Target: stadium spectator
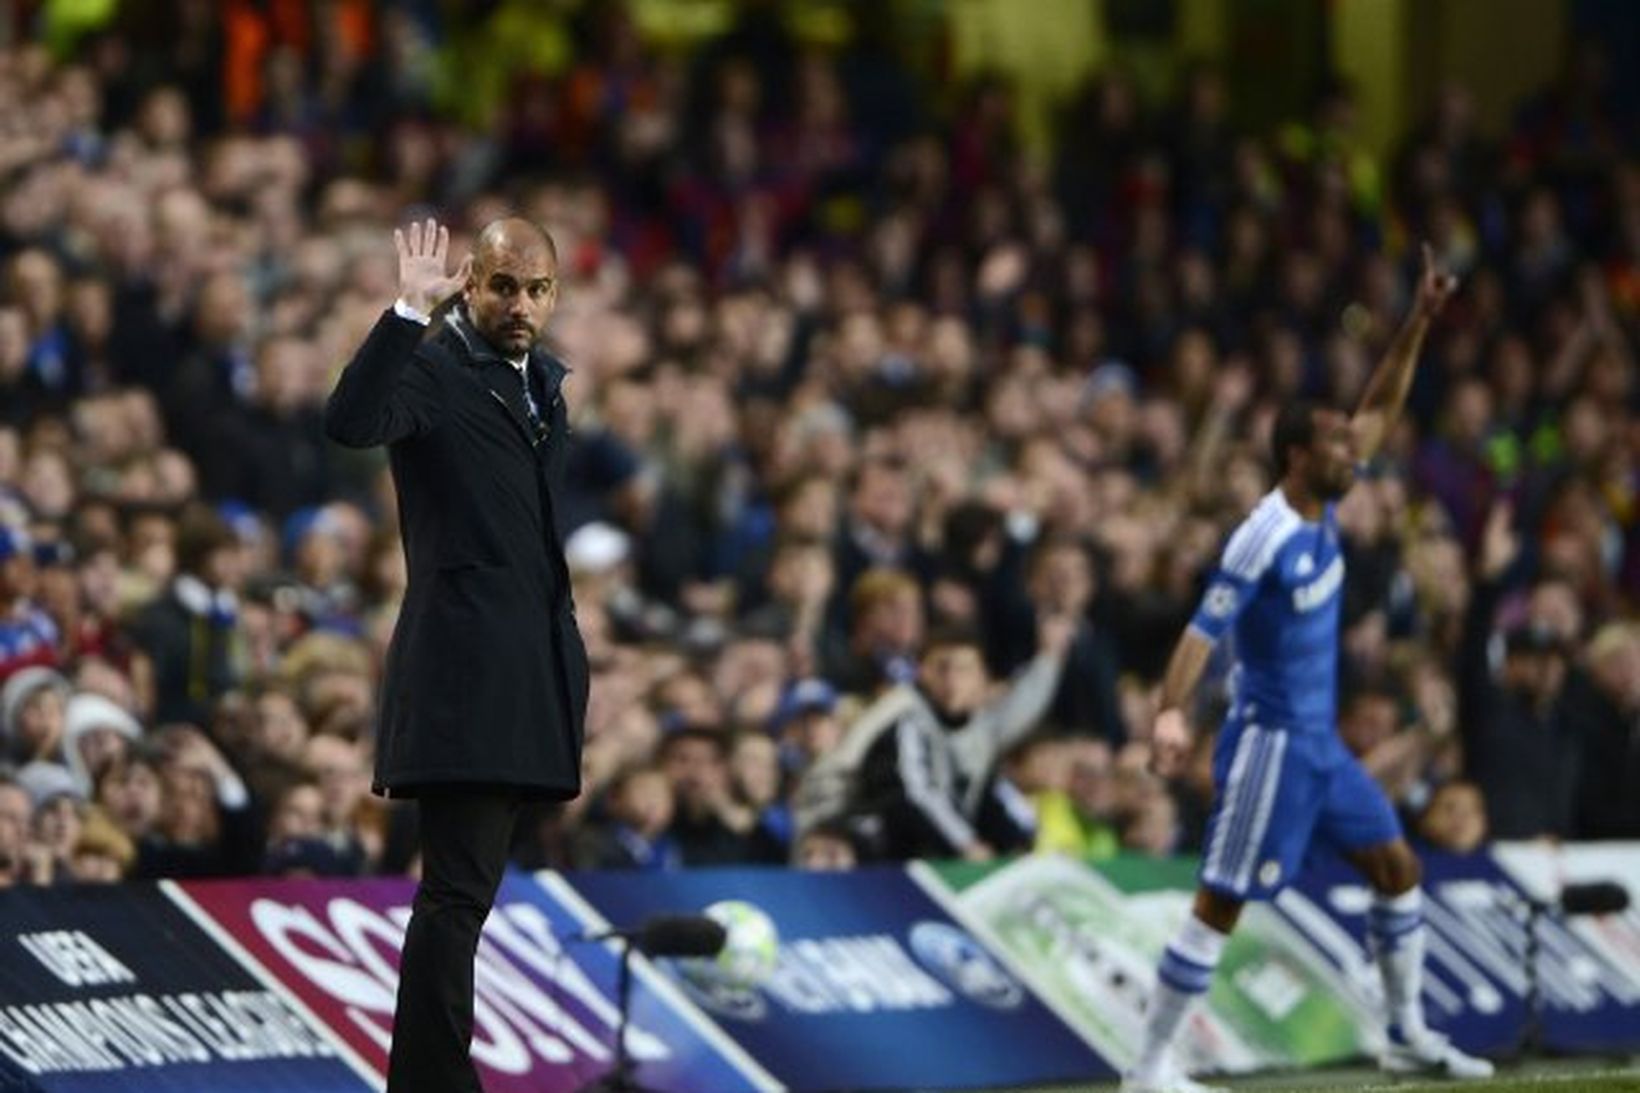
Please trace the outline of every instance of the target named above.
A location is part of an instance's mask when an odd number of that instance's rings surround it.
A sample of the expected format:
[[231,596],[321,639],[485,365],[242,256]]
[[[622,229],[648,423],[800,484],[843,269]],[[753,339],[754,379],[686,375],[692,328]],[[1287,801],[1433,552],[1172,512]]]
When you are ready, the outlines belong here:
[[663,738],[659,748],[659,762],[670,783],[676,803],[668,834],[685,866],[783,863],[787,856],[779,836],[768,829],[755,809],[735,799],[730,776],[728,743],[720,731],[701,727],[682,727]]
[[153,681],[152,715],[156,721],[182,721],[198,725],[208,722],[213,702],[240,681],[235,646],[238,639],[239,606],[237,594],[243,580],[243,547],[230,526],[212,511],[198,507],[186,515],[177,529],[176,550],[177,573],[165,595],[151,602],[131,624],[132,640],[149,663]]
[[1153,857],[1169,857],[1176,853],[1179,847],[1181,831],[1178,802],[1160,785],[1156,785],[1142,795],[1124,818],[1120,834],[1121,845],[1124,850]]
[[293,335],[274,335],[262,341],[255,351],[253,391],[245,405],[225,408],[205,426],[209,435],[201,446],[203,487],[212,496],[236,499],[278,521],[299,508],[321,504],[329,497],[327,473],[331,450],[324,440],[321,421],[322,392],[315,381],[322,374],[310,360],[317,347]]
[[1582,704],[1572,718],[1584,734],[1580,780],[1575,795],[1577,806],[1575,835],[1590,839],[1640,839],[1640,801],[1632,788],[1640,784],[1640,628],[1629,622],[1611,623],[1601,629],[1590,642],[1586,654],[1591,685],[1580,692]]
[[848,590],[846,617],[852,620],[846,646],[827,650],[832,656],[820,664],[821,674],[847,693],[869,699],[885,687],[906,682],[916,673],[916,657],[923,640],[925,621],[922,592],[915,579],[902,571],[876,567],[862,572]]
[[303,762],[312,733],[308,721],[296,698],[294,688],[273,682],[252,698],[248,719],[249,730],[243,741],[223,740],[224,745],[247,772],[247,780],[259,798],[272,803],[284,797],[290,787],[304,779]]
[[[1048,617],[1042,621],[1037,657],[1023,674],[993,699],[977,636],[963,630],[932,634],[922,651],[915,684],[903,684],[877,700],[881,709],[865,711],[849,735],[870,736],[860,756],[857,777],[841,810],[856,828],[870,833],[872,857],[894,860],[927,856],[956,856],[985,861],[1000,851],[1028,847],[1034,834],[1029,804],[1017,789],[995,777],[998,760],[1038,724],[1057,689],[1073,627],[1072,620]],[[838,751],[861,749],[860,742],[845,740]]]
[[1101,736],[1114,747],[1124,743],[1127,735],[1121,718],[1117,695],[1117,657],[1107,629],[1094,618],[1097,589],[1095,566],[1086,547],[1077,539],[1049,538],[1035,545],[1027,566],[1026,587],[1030,605],[1020,616],[1018,629],[1034,633],[1037,618],[1059,616],[1075,620],[1075,630],[1068,649],[1066,667],[1047,718],[1070,733]]
[[1339,721],[1339,731],[1350,751],[1381,786],[1397,809],[1417,811],[1427,800],[1432,783],[1439,778],[1443,764],[1449,765],[1457,741],[1454,732],[1455,713],[1443,681],[1433,679],[1427,686],[1441,690],[1442,696],[1429,695],[1430,707],[1418,720],[1404,724],[1401,702],[1394,690],[1362,688],[1345,698]]
[[793,850],[792,865],[797,868],[813,871],[847,871],[857,867],[859,856],[855,842],[847,826],[839,823],[822,823],[805,831],[797,840]]
[[128,876],[136,860],[136,848],[130,839],[99,809],[92,807],[87,811],[69,856],[67,866],[68,874],[75,883],[116,883]]
[[675,869],[684,865],[679,848],[669,832],[675,810],[673,786],[665,771],[655,766],[632,766],[616,775],[603,792],[601,813],[583,827],[573,859],[582,868],[658,870]]
[[35,876],[30,858],[37,861],[40,851],[31,844],[29,837],[33,799],[28,789],[11,777],[0,780],[0,888],[33,882]]
[[0,691],[0,740],[4,741],[4,758],[23,765],[36,760],[61,761],[65,726],[66,701],[72,690],[71,685],[61,674],[50,668],[35,667],[23,669],[11,676]]
[[370,770],[364,748],[356,742],[328,733],[321,733],[310,738],[303,749],[301,765],[306,776],[318,784],[320,800],[320,835],[361,867],[380,859],[382,848],[382,830],[373,823],[373,806],[367,803],[370,780]]
[[1038,824],[1033,850],[1040,853],[1063,853],[1091,861],[1115,857],[1120,841],[1111,748],[1103,739],[1072,739],[1059,743],[1065,776],[1063,787],[1046,787],[1032,796]]
[[134,842],[144,839],[156,828],[163,805],[164,791],[155,757],[147,750],[114,759],[99,775],[93,800],[124,835]]
[[315,781],[299,781],[291,784],[275,798],[268,824],[268,843],[270,849],[286,841],[315,839],[324,835],[323,798],[319,784]]
[[73,853],[82,834],[86,813],[86,800],[71,779],[66,779],[62,785],[46,789],[35,796],[32,820],[34,841],[50,855],[54,877],[67,874]]
[[907,469],[898,461],[887,457],[864,460],[855,470],[836,544],[837,588],[852,589],[859,578],[871,569],[903,570],[925,579],[931,568],[931,562],[913,540],[914,499]]
[[776,840],[783,850],[783,857],[789,855],[794,833],[794,822],[789,808],[784,802],[784,781],[779,746],[770,736],[757,728],[736,733],[729,743],[729,762],[734,795],[740,804],[754,811],[760,828]]
[[189,877],[232,876],[254,872],[262,861],[260,832],[246,785],[208,738],[192,726],[172,725],[157,731],[151,745],[156,749],[158,782],[162,791],[157,815],[146,833],[139,840],[134,875],[140,877],[184,876]]
[[127,709],[106,695],[83,689],[68,699],[64,714],[64,736],[62,749],[66,768],[86,793],[100,781],[105,770],[126,756],[143,737],[142,725]]
[[33,600],[36,580],[31,544],[25,532],[21,528],[0,526],[0,682],[31,666],[55,666],[58,662],[59,633],[54,622]]
[[1569,837],[1573,831],[1578,781],[1583,760],[1581,735],[1566,694],[1569,653],[1566,635],[1541,618],[1522,617],[1502,633],[1500,662],[1494,662],[1496,612],[1504,573],[1516,560],[1520,546],[1509,509],[1500,505],[1488,517],[1481,548],[1480,575],[1469,606],[1460,659],[1460,726],[1464,736],[1466,773],[1478,784],[1488,809],[1488,830],[1497,838]]
[[1488,833],[1487,810],[1481,788],[1471,781],[1456,779],[1436,787],[1418,818],[1416,833],[1425,843],[1434,848],[1454,853],[1467,854],[1475,851],[1486,842]]
[[777,545],[768,564],[766,600],[740,618],[739,627],[743,632],[766,635],[783,640],[803,672],[814,672],[823,663],[832,663],[839,655],[830,648],[835,637],[827,627],[825,610],[834,582],[834,561],[828,548],[819,540],[790,539]]

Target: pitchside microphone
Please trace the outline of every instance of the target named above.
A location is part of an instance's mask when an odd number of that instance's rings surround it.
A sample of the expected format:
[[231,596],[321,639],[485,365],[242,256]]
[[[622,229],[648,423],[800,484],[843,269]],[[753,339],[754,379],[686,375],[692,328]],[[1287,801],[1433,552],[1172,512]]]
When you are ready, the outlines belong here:
[[1521,907],[1525,911],[1524,931],[1525,1003],[1526,1013],[1518,1039],[1521,1054],[1536,1054],[1541,1050],[1543,1041],[1542,997],[1538,964],[1540,944],[1538,933],[1540,920],[1546,916],[1567,917],[1625,912],[1631,903],[1628,891],[1622,884],[1607,880],[1563,885],[1557,897],[1542,899],[1528,897]]
[[635,949],[647,956],[676,957],[712,957],[720,953],[727,941],[727,932],[723,925],[706,915],[656,915],[635,928],[588,932],[573,936],[570,940],[580,941],[625,940]]
[[719,954],[728,940],[725,926],[704,915],[664,914],[653,916],[635,928],[586,932],[568,937],[570,941],[622,940],[617,981],[617,1006],[619,1017],[615,1038],[613,1064],[606,1074],[582,1087],[578,1093],[657,1093],[640,1084],[636,1078],[637,1065],[628,1051],[627,1032],[630,1016],[631,984],[631,956],[635,951],[651,957],[713,957]]
[[1567,884],[1562,888],[1558,903],[1559,910],[1567,915],[1604,914],[1620,913],[1626,911],[1631,903],[1629,893],[1623,885],[1610,881]]

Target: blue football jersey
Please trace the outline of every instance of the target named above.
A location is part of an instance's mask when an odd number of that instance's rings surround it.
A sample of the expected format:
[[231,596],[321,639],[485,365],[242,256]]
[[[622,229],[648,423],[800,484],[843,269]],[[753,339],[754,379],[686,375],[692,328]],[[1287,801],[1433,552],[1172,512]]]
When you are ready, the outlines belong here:
[[1310,738],[1317,744],[1335,743],[1338,643],[1344,564],[1333,505],[1327,504],[1320,522],[1305,521],[1277,488],[1266,495],[1231,536],[1190,626],[1215,643],[1229,633],[1236,667],[1232,670],[1230,719],[1236,724],[1253,724]]

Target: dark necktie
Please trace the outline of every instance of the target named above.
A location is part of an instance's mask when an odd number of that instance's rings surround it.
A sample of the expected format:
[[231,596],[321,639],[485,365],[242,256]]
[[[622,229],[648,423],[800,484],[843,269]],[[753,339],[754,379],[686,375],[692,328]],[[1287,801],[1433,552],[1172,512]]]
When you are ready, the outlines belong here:
[[520,381],[526,415],[530,424],[531,434],[535,443],[539,444],[544,440],[548,431],[547,424],[534,397],[529,380],[528,365],[523,368],[512,368]]

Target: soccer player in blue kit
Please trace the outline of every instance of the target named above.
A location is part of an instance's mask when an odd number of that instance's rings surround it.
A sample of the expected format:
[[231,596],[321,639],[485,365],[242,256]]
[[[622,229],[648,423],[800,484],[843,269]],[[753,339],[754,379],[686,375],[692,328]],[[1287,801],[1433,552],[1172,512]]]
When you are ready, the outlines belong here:
[[1153,765],[1164,777],[1179,772],[1193,741],[1186,711],[1215,643],[1230,634],[1236,662],[1230,677],[1230,707],[1214,749],[1215,795],[1192,914],[1169,944],[1160,962],[1139,1060],[1122,1085],[1124,1093],[1202,1093],[1210,1088],[1184,1075],[1170,1049],[1193,1002],[1206,992],[1229,935],[1247,900],[1269,898],[1295,875],[1314,839],[1333,845],[1359,870],[1375,894],[1368,920],[1369,943],[1381,971],[1388,1012],[1383,1068],[1398,1072],[1426,1071],[1457,1078],[1491,1075],[1491,1063],[1464,1054],[1425,1025],[1420,995],[1424,946],[1419,861],[1405,841],[1389,800],[1339,739],[1335,724],[1340,607],[1344,570],[1334,507],[1353,484],[1355,465],[1372,459],[1402,411],[1427,328],[1456,288],[1456,279],[1437,270],[1427,245],[1412,311],[1370,378],[1355,414],[1299,402],[1282,407],[1272,429],[1271,446],[1278,483],[1233,533],[1191,623],[1174,649],[1165,675],[1152,739]]

